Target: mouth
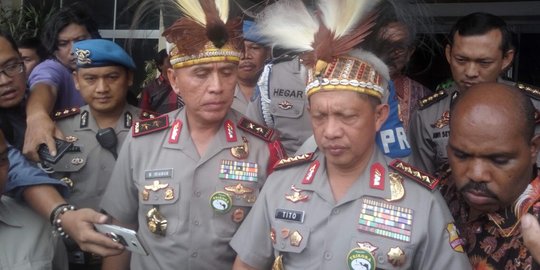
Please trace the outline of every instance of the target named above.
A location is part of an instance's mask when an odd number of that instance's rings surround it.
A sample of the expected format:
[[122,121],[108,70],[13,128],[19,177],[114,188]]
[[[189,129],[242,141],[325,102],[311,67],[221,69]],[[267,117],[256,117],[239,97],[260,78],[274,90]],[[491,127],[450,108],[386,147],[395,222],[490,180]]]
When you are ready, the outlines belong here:
[[98,97],[94,98],[95,101],[101,103],[106,103],[110,101],[112,99],[109,97]]
[[469,88],[474,85],[478,83],[475,82],[465,81],[462,81],[462,84],[466,86],[468,88]]
[[208,110],[221,110],[225,104],[225,102],[219,101],[216,101],[212,102],[208,102],[203,104],[203,107],[207,109]]
[[326,149],[326,152],[331,155],[336,156],[343,154],[346,150],[346,147],[338,145],[330,145],[323,148]]
[[479,191],[475,190],[467,190],[462,193],[466,200],[472,205],[476,205],[478,206],[495,204],[497,202],[495,198],[491,195],[484,192]]
[[255,65],[254,65],[250,63],[246,63],[244,64],[240,64],[239,66],[239,70],[250,71],[254,69],[255,69]]
[[0,97],[4,99],[11,99],[16,97],[17,95],[17,90],[15,89],[10,89],[8,90],[1,93],[3,94],[0,94]]

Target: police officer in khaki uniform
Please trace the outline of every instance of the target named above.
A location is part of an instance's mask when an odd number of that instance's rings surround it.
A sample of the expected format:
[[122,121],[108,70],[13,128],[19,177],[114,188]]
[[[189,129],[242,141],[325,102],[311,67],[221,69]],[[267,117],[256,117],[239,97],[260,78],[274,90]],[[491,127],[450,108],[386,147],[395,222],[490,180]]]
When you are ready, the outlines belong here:
[[288,154],[292,155],[298,150],[305,140],[309,138],[313,133],[308,115],[308,102],[304,91],[306,80],[306,75],[305,68],[300,62],[300,58],[296,57],[283,56],[266,65],[261,75],[257,84],[257,97],[247,106],[246,116],[279,131],[280,140]]
[[[318,57],[311,67],[306,93],[308,97],[315,140],[319,147],[315,152],[282,160],[276,166],[254,207],[230,243],[238,254],[233,269],[269,269],[273,262],[273,269],[439,269],[442,265],[449,269],[470,269],[470,265],[465,255],[451,216],[442,197],[435,189],[437,180],[399,160],[390,161],[375,144],[376,134],[388,117],[390,107],[382,101],[386,95],[389,76],[388,68],[372,54],[359,50],[335,52],[316,42],[313,46],[314,54]],[[327,4],[319,14],[332,14],[341,8],[336,4],[333,10]],[[347,43],[342,39],[333,41],[329,48],[335,48]],[[357,30],[350,30],[351,38],[362,33]],[[325,24],[321,28],[335,29]],[[360,26],[352,29],[367,29]]]
[[[74,144],[56,163],[47,164],[53,172],[51,176],[60,179],[70,187],[71,192],[66,201],[78,208],[89,208],[99,211],[99,203],[105,190],[114,166],[118,152],[131,127],[132,123],[140,115],[140,109],[126,103],[126,95],[133,81],[133,72],[135,65],[132,59],[122,48],[112,41],[100,39],[90,39],[75,43],[73,51],[77,57],[77,68],[74,72],[74,81],[79,91],[87,104],[81,108],[67,109],[55,113],[56,123],[65,136],[65,140]],[[89,253],[83,253],[72,241],[66,242],[72,269],[82,269],[86,264],[87,269],[100,269],[100,259]]]
[[[499,76],[512,62],[515,52],[511,45],[511,33],[506,24],[502,19],[493,15],[484,13],[473,13],[462,18],[456,23],[450,33],[450,43],[446,47],[446,57],[452,70],[453,81],[444,84],[432,95],[420,100],[419,109],[411,120],[409,136],[413,153],[414,163],[424,170],[438,175],[446,170],[447,156],[446,146],[448,141],[449,131],[450,108],[461,91],[465,91],[472,85],[482,82],[491,82],[502,81]],[[518,83],[507,83],[515,85],[531,97],[536,108],[540,108],[540,92],[532,87]]]
[[232,109],[245,114],[247,110],[249,102],[255,94],[258,79],[262,72],[266,62],[270,57],[270,48],[264,45],[264,39],[257,33],[257,25],[252,21],[248,20],[244,20],[243,25],[244,53],[239,63],[238,72],[238,83],[235,90]]
[[[138,269],[230,269],[236,254],[229,245],[230,240],[255,201],[269,171],[280,155],[281,148],[279,142],[272,141],[272,130],[248,120],[230,108],[236,83],[237,66],[241,55],[237,41],[236,20],[230,19],[224,23],[224,28],[205,29],[193,20],[188,5],[187,14],[166,30],[163,34],[172,45],[170,52],[173,69],[168,72],[174,91],[184,97],[185,105],[183,109],[149,120],[134,123],[132,135],[127,138],[101,204],[102,208],[114,218],[113,223],[135,228],[150,255],[146,256],[131,254],[131,265],[129,252],[104,259],[103,269]],[[194,38],[195,33],[209,34],[197,38],[205,42],[189,48],[183,47],[185,38]],[[223,32],[228,33],[228,39],[223,40],[214,34]],[[177,27],[187,24],[193,25],[178,32]],[[223,6],[217,10],[229,10]],[[186,2],[179,1],[185,7]]]

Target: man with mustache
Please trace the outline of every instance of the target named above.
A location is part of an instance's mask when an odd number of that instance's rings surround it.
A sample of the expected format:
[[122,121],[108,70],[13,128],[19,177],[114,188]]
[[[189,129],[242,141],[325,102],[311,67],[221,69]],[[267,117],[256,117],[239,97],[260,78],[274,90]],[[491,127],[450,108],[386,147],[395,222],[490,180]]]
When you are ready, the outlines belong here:
[[[228,14],[212,15],[228,10],[229,1],[216,1],[217,11],[211,13],[214,1],[201,1],[183,0],[178,2],[183,9],[184,15],[164,31],[163,36],[170,42],[169,51],[172,66],[168,74],[173,90],[184,99],[185,104],[183,108],[150,120],[135,122],[131,135],[126,138],[100,206],[113,217],[113,224],[119,224],[136,229],[141,241],[145,243],[150,256],[126,252],[118,256],[103,258],[103,269],[151,269],[230,269],[236,254],[229,245],[229,241],[250,210],[275,162],[280,159],[281,147],[272,137],[274,131],[244,118],[240,113],[231,109],[237,78],[238,63],[242,55],[240,32],[241,22],[240,18],[228,18]],[[206,12],[206,21],[220,24],[205,24],[190,12],[193,5]],[[185,43],[187,39],[200,42]]]
[[253,21],[247,20],[243,20],[243,27],[244,49],[244,54],[239,63],[238,70],[238,83],[235,92],[232,108],[244,114],[246,113],[249,101],[251,100],[254,94],[257,82],[263,70],[265,62],[270,56],[270,48],[263,45],[264,41],[261,36],[257,34],[257,26]]
[[447,184],[442,191],[465,241],[464,247],[474,268],[483,269],[540,269],[537,264],[533,264],[533,259],[521,237],[520,222],[522,216],[528,212],[538,215],[540,210],[540,179],[537,175],[536,161],[540,138],[534,132],[535,122],[534,117],[535,109],[529,98],[521,93],[519,89],[500,83],[481,83],[473,86],[460,94],[451,111],[449,143],[447,147],[451,173]]
[[[512,64],[515,53],[512,43],[512,34],[506,23],[500,18],[494,15],[485,13],[472,13],[458,20],[451,30],[449,37],[449,43],[446,47],[445,54],[451,70],[454,81],[437,90],[433,95],[420,100],[420,107],[411,120],[409,137],[415,165],[428,172],[434,174],[444,171],[447,158],[446,146],[448,141],[449,131],[450,108],[458,95],[477,83],[502,81],[499,76]],[[532,87],[519,83],[515,85],[531,97],[536,107],[540,109],[540,93]],[[508,84],[516,84],[511,82],[504,82]]]

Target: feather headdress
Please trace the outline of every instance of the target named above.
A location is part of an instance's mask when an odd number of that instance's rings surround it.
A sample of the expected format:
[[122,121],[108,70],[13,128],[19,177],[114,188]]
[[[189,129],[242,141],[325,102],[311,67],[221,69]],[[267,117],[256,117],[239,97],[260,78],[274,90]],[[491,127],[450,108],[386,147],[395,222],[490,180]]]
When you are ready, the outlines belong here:
[[169,52],[173,68],[179,68],[192,65],[212,62],[229,61],[237,62],[240,60],[242,44],[241,31],[242,24],[240,18],[228,19],[229,7],[229,0],[174,0],[176,5],[185,16],[179,19],[172,25],[163,32],[163,35],[171,45]]
[[[381,71],[371,68],[372,74],[366,74],[367,68],[356,69],[364,63],[363,67],[374,67],[370,62],[346,55],[356,47],[370,34],[378,13],[372,11],[379,0],[319,0],[316,13],[310,12],[302,1],[288,0],[282,0],[268,7],[258,16],[257,21],[261,35],[272,41],[270,45],[278,47],[302,54],[303,63],[308,67],[309,71],[308,79],[309,83],[306,89],[308,96],[320,90],[343,89],[356,91],[382,98],[385,93],[385,86],[380,84],[388,77],[382,70],[383,74],[374,74]],[[367,52],[356,52],[361,55]],[[375,56],[368,56],[370,60]]]

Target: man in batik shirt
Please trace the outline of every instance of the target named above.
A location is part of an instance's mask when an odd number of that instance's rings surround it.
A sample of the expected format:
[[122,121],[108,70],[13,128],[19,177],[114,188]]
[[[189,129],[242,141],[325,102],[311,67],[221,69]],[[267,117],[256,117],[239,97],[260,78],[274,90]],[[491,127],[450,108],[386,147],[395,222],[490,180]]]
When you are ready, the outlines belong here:
[[477,84],[461,94],[451,112],[449,143],[447,147],[451,172],[447,185],[442,190],[462,236],[465,240],[465,249],[474,268],[479,269],[540,269],[524,244],[520,225],[521,217],[528,212],[538,215],[540,208],[540,179],[537,175],[535,163],[540,140],[534,134],[534,107],[529,99],[517,89],[503,84],[493,83]]

